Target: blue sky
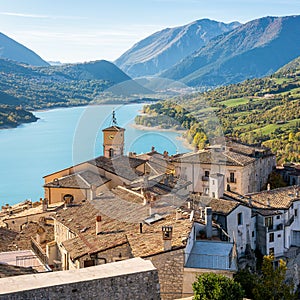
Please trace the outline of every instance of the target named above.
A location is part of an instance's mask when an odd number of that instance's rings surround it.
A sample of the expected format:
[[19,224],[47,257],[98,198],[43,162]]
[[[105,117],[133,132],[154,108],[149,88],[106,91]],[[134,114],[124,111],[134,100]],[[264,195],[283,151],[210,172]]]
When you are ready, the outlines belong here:
[[300,14],[300,0],[163,0],[48,0],[0,0],[0,31],[38,53],[43,59],[48,60],[66,62],[81,62],[101,59],[114,60],[131,47],[135,43],[156,31],[169,27],[173,27],[186,24],[199,19],[206,18],[225,22],[238,21],[244,23],[251,20],[265,16],[279,16]]

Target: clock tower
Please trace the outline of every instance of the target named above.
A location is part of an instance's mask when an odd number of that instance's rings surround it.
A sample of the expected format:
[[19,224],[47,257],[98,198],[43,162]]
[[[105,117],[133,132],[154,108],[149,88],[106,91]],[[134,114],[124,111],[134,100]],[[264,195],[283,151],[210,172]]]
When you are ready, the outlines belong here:
[[112,116],[112,126],[109,127],[102,130],[103,132],[103,155],[108,158],[110,158],[124,154],[124,135],[125,129],[118,126],[117,127],[117,123],[115,115],[115,111],[113,111]]

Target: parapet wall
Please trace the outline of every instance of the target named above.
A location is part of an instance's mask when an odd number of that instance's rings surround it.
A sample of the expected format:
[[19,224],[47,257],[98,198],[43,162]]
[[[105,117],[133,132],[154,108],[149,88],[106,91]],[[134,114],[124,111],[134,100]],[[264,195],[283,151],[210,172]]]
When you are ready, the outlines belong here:
[[77,299],[84,300],[99,299],[104,300],[121,299],[135,300],[144,299],[151,299],[156,300],[160,299],[160,294],[158,276],[157,270],[155,269],[150,261],[146,261],[140,258],[134,258],[129,260],[76,270],[55,272],[31,275],[27,275],[0,279],[0,300],[30,300],[34,299],[38,300],[47,299],[55,300],[64,299]]

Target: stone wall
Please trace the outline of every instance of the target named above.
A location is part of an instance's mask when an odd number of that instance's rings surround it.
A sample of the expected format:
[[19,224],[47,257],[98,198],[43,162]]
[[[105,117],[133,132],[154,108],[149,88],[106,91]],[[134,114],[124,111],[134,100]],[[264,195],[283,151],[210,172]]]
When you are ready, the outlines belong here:
[[167,252],[152,256],[148,258],[153,264],[157,268],[158,272],[161,294],[161,299],[166,300],[173,299],[177,299],[182,297],[183,280],[184,266],[184,252],[183,248],[178,250],[175,250]]
[[137,258],[100,266],[91,267],[74,271],[65,271],[46,273],[35,275],[27,275],[0,279],[0,300],[30,300],[34,299],[39,300],[45,299],[58,300],[63,299],[67,300],[72,299],[88,300],[99,299],[104,300],[121,299],[135,300],[143,299],[160,300],[158,277],[157,271],[150,262]]

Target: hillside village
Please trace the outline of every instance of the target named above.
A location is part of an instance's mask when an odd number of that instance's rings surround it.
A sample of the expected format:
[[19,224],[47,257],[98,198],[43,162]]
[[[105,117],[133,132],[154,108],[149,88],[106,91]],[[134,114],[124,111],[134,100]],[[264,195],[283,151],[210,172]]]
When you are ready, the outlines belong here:
[[[143,281],[155,296],[150,299],[177,299],[193,295],[192,286],[197,274],[213,272],[231,277],[240,269],[246,268],[255,271],[258,255],[274,254],[275,260],[283,259],[287,261],[289,279],[297,285],[299,276],[297,260],[300,252],[300,172],[297,166],[289,165],[276,169],[276,157],[268,148],[258,145],[248,145],[227,138],[201,150],[169,156],[168,152],[158,153],[153,145],[148,153],[138,154],[134,153],[124,154],[126,130],[118,126],[114,111],[111,126],[103,129],[103,155],[90,160],[44,176],[44,197],[37,203],[27,202],[12,206],[3,206],[0,215],[1,220],[0,237],[0,278],[32,273],[34,277],[43,276],[43,282],[48,281],[48,285],[23,287],[31,298],[38,289],[51,294],[56,288],[48,276],[56,272],[62,279],[61,293],[69,289],[65,284],[72,274],[81,274],[81,279],[73,293],[79,293],[88,288],[91,273],[73,273],[89,267],[98,269],[111,267],[116,276],[129,276],[125,270],[133,266],[141,266],[140,271],[152,273]],[[270,174],[277,171],[290,185],[274,189],[268,181]],[[4,281],[8,285],[6,294],[0,295],[0,299],[11,299],[18,294],[14,287],[8,287],[19,277],[12,277],[11,281]],[[121,262],[125,272],[121,275],[114,268]],[[128,288],[130,284],[119,280]]]

